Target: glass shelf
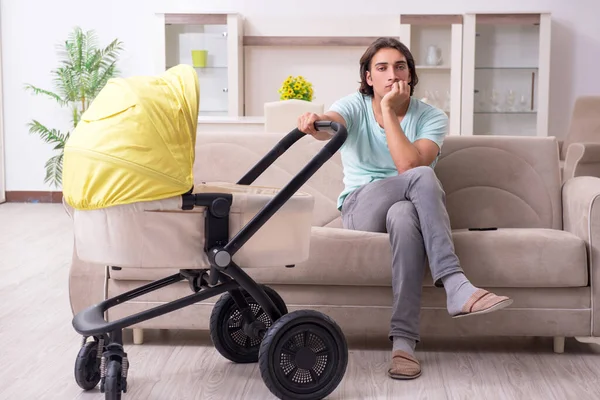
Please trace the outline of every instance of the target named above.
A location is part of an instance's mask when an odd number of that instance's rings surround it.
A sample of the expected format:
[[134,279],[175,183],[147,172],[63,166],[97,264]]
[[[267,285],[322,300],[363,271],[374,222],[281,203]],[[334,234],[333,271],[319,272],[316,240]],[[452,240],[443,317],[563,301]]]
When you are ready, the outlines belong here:
[[[201,72],[203,70],[221,70],[229,68],[226,66],[208,66],[206,67],[194,67],[195,70],[197,70],[197,72]],[[173,66],[167,66],[166,69],[169,69],[175,67]]]
[[476,114],[516,114],[516,115],[520,114],[525,115],[529,115],[527,114],[533,115],[537,114],[537,111],[477,111],[473,113]]
[[415,65],[415,68],[418,70],[445,70],[450,71],[451,69],[451,67],[447,65]]
[[227,32],[203,32],[202,35],[205,39],[227,39]]
[[513,66],[499,67],[501,66],[496,67],[492,66],[476,66],[475,69],[478,70],[526,70],[530,71],[533,70],[537,70],[540,68],[536,67],[529,67]]

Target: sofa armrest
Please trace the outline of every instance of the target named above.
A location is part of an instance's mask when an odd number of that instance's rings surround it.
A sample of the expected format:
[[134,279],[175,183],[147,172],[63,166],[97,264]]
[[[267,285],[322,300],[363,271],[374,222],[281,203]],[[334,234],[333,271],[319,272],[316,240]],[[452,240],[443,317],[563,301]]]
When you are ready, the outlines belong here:
[[565,181],[571,178],[579,176],[589,176],[600,177],[600,143],[587,143],[578,142],[569,145],[565,159],[563,176]]
[[600,178],[586,176],[571,178],[564,184],[562,193],[563,203],[563,229],[574,234],[584,240],[588,249],[589,279],[591,288],[592,318],[592,327],[591,336],[600,336]]

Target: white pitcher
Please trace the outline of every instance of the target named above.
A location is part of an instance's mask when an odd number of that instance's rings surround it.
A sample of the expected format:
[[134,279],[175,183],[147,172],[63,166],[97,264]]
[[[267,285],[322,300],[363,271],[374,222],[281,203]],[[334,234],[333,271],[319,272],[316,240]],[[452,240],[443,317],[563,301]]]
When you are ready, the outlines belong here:
[[428,48],[426,60],[426,64],[431,66],[440,65],[442,62],[441,51],[438,47],[434,45],[430,45]]

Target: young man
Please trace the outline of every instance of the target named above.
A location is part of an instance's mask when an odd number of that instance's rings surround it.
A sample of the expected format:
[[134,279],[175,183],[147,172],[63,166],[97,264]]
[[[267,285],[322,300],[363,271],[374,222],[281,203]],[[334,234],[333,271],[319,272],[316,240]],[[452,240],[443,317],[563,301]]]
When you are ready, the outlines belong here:
[[345,228],[389,233],[392,255],[393,312],[389,337],[393,342],[392,361],[387,374],[394,379],[412,379],[421,375],[421,367],[414,354],[415,345],[420,340],[419,331],[420,305],[424,272],[428,261],[436,287],[445,287],[448,313],[455,318],[494,311],[510,305],[512,300],[473,286],[464,274],[454,250],[450,223],[445,204],[445,194],[433,170],[438,158],[448,127],[448,118],[444,112],[412,97],[418,81],[413,57],[407,47],[393,38],[379,38],[367,49],[360,61],[361,86],[358,91],[339,100],[324,115],[304,114],[298,119],[298,129],[320,140],[328,140],[329,134],[315,130],[314,122],[320,120],[332,120],[344,125],[348,132],[347,140],[341,149],[345,188],[339,197],[338,204]]

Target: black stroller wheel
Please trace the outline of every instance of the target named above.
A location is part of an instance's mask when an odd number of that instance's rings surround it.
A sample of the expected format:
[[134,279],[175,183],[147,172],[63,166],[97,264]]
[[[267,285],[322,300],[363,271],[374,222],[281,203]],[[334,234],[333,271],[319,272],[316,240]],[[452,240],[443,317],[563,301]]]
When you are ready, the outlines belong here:
[[338,325],[329,317],[319,312],[312,310],[300,310],[285,315],[273,324],[261,344],[259,356],[259,365],[262,377],[266,385],[274,395],[281,399],[321,399],[332,393],[337,387],[344,377],[348,361],[348,351],[346,339]]
[[114,360],[110,360],[107,366],[104,387],[105,396],[105,400],[120,400],[122,392],[122,369],[121,362]]
[[[237,363],[254,363],[258,361],[258,355],[261,339],[249,337],[243,330],[242,325],[242,315],[232,297],[229,293],[224,293],[216,303],[211,313],[210,326],[210,336],[215,347],[220,354],[231,361]],[[269,316],[255,300],[244,289],[242,291],[251,309],[255,319],[264,323],[267,329],[274,323]],[[282,315],[286,315],[288,311],[285,303],[276,291],[267,286],[261,285],[262,288],[273,302]]]
[[74,371],[74,376],[77,383],[82,389],[87,391],[96,387],[101,378],[100,368],[101,362],[101,358],[97,357],[98,347],[98,342],[94,341],[91,341],[84,344],[81,348],[76,359]]

